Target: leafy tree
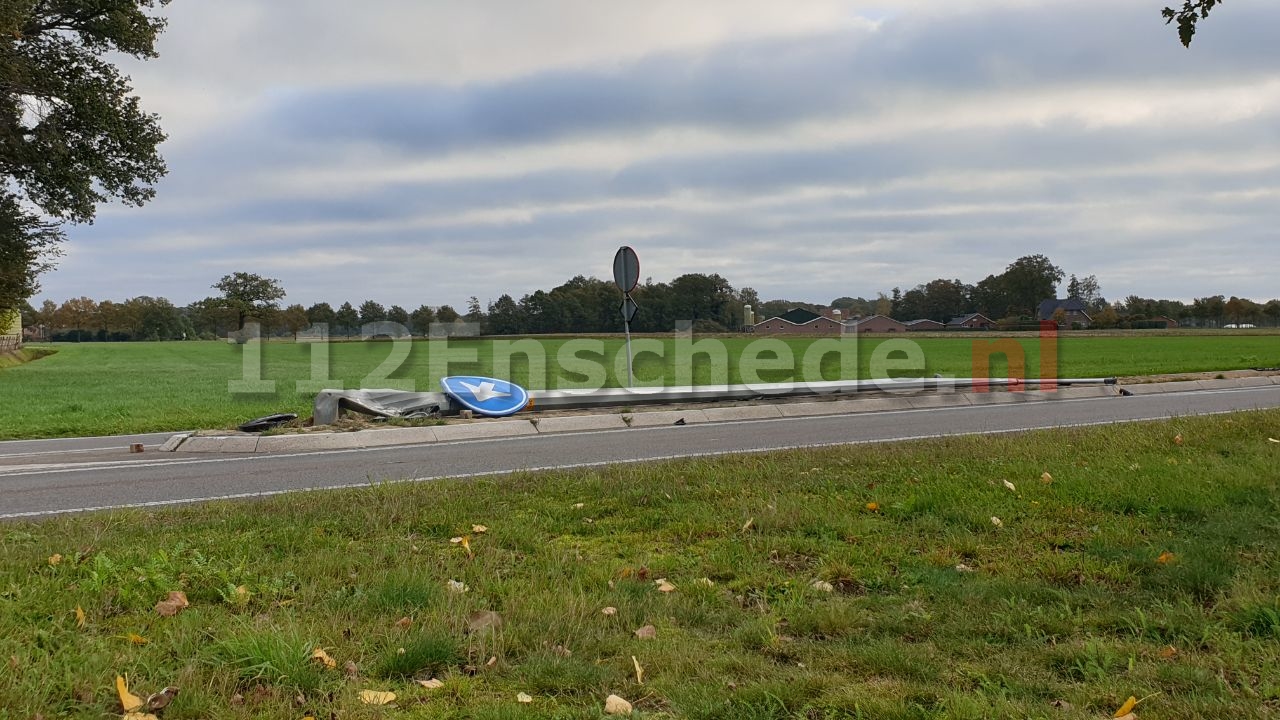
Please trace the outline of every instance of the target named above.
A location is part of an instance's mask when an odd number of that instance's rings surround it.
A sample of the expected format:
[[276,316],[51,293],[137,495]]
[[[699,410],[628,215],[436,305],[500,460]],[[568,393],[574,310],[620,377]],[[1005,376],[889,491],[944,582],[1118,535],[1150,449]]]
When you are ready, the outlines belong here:
[[277,301],[284,297],[285,293],[278,280],[267,278],[251,273],[237,272],[225,276],[211,287],[222,292],[222,297],[217,299],[223,306],[235,311],[237,315],[237,330],[243,329],[247,319],[253,317],[262,320],[279,308]]
[[1166,24],[1176,23],[1179,39],[1185,47],[1189,47],[1196,31],[1198,21],[1206,19],[1213,8],[1222,3],[1223,0],[1184,0],[1182,8],[1178,9],[1166,6],[1162,11],[1162,15],[1166,20]]
[[386,309],[380,304],[372,300],[368,300],[361,304],[359,311],[359,320],[361,324],[366,324],[385,320],[387,317]]
[[285,329],[294,335],[296,340],[297,334],[309,327],[310,321],[306,311],[300,304],[294,304],[285,308],[281,317],[281,321]]
[[393,305],[386,311],[386,319],[390,321],[398,324],[407,328],[410,321],[408,312],[402,307],[398,305]]
[[83,338],[83,331],[94,326],[97,320],[96,316],[98,307],[95,301],[87,297],[81,297],[76,299],[65,301],[57,310],[54,317],[54,323],[58,328],[75,330],[75,341],[80,342]]
[[166,22],[151,13],[169,0],[7,0],[0,5],[0,171],[4,179],[0,191],[0,307],[13,307],[36,290],[36,277],[48,267],[64,234],[58,224],[92,222],[99,204],[115,198],[137,207],[154,197],[154,185],[166,171],[156,147],[165,139],[155,115],[144,113],[128,81],[109,60],[121,56],[145,59],[156,57],[155,43]]
[[306,310],[308,321],[312,324],[323,324],[332,328],[336,321],[336,314],[332,307],[327,302],[322,302],[313,305]]
[[489,305],[485,326],[485,333],[499,335],[515,335],[525,332],[525,326],[523,314],[520,307],[509,294],[503,294],[495,301]]
[[334,320],[338,329],[339,327],[344,335],[349,336],[359,329],[360,320],[358,311],[352,306],[350,302],[345,302],[336,310]]
[[441,305],[436,312],[437,321],[441,323],[453,323],[460,319],[460,314],[449,305]]
[[1075,298],[1081,300],[1088,308],[1090,312],[1101,311],[1107,303],[1101,295],[1100,286],[1096,276],[1090,275],[1083,278],[1078,278],[1072,273],[1068,282],[1067,294],[1069,298]]
[[23,327],[35,327],[38,323],[38,311],[27,302],[23,302],[19,307],[20,316]]
[[1020,258],[1009,265],[1000,279],[1009,300],[1009,306],[1021,315],[1030,315],[1042,300],[1056,297],[1058,285],[1064,277],[1063,271],[1052,263],[1045,255],[1037,254]]
[[430,307],[425,305],[421,305],[410,314],[410,327],[420,335],[425,336],[429,334],[431,324],[436,321],[436,315],[434,310]]

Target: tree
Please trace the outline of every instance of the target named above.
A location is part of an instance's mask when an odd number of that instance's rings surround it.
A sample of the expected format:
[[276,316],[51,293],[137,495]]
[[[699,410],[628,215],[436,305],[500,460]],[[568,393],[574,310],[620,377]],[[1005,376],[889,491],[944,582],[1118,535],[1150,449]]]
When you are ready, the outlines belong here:
[[170,0],[40,0],[9,0],[0,7],[0,174],[0,307],[12,307],[35,291],[37,275],[47,269],[63,236],[60,223],[92,223],[98,205],[114,198],[137,207],[154,197],[154,184],[165,174],[165,165],[156,148],[165,138],[154,115],[143,112],[128,80],[109,60],[122,55],[144,60],[156,57],[155,43],[166,22],[151,13]]
[[453,309],[450,305],[441,305],[436,312],[438,322],[443,323],[455,323],[460,317],[457,311]]
[[524,319],[520,307],[509,294],[503,294],[494,302],[489,305],[485,326],[485,333],[497,335],[515,335],[524,332]]
[[281,320],[284,327],[297,338],[297,334],[311,325],[306,310],[299,304],[293,304],[284,309]]
[[336,316],[335,312],[331,306],[326,302],[322,302],[313,305],[306,310],[306,314],[309,322],[314,325],[322,324],[328,327],[334,325]]
[[409,313],[402,307],[398,305],[393,305],[386,311],[386,319],[390,321],[398,324],[407,328],[409,324]]
[[420,335],[425,336],[429,334],[431,324],[436,321],[436,315],[433,309],[425,305],[421,305],[410,314],[410,323],[411,329],[415,331]]
[[343,329],[345,335],[350,336],[358,328],[360,321],[360,316],[353,306],[348,302],[344,302],[335,313],[335,321],[337,325]]
[[361,304],[359,311],[359,319],[361,324],[367,324],[385,320],[386,319],[386,309],[380,304],[372,300],[368,300]]
[[284,297],[285,293],[278,280],[262,277],[253,273],[237,272],[225,276],[211,287],[222,292],[222,297],[217,299],[223,306],[235,311],[237,315],[237,330],[243,329],[247,318],[254,317],[261,319],[278,309],[278,301]]
[[481,323],[484,319],[484,313],[478,297],[472,295],[468,300],[468,310],[465,318],[468,323]]
[[75,342],[81,342],[84,330],[95,325],[98,306],[95,301],[87,297],[79,297],[65,302],[56,310],[54,324],[62,329],[75,329]]
[[1161,11],[1167,25],[1176,22],[1180,41],[1185,47],[1189,47],[1197,28],[1198,20],[1206,19],[1214,7],[1221,4],[1222,0],[1185,0],[1181,9],[1175,9],[1171,7],[1166,7]]
[[1030,315],[1040,302],[1046,299],[1056,297],[1058,285],[1064,277],[1063,271],[1052,263],[1046,256],[1038,254],[1023,257],[1016,260],[1007,267],[1001,278],[1011,308],[1021,315]]

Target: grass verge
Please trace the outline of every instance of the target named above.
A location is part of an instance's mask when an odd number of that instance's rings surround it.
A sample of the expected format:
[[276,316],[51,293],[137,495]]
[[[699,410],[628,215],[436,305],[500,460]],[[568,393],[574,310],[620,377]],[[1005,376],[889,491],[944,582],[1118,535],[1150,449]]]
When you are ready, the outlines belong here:
[[[182,692],[161,717],[598,718],[610,692],[631,700],[642,718],[1106,718],[1129,697],[1159,693],[1139,706],[1140,716],[1188,718],[1267,718],[1280,712],[1280,447],[1280,411],[1156,423],[713,458],[487,480],[401,484],[146,512],[121,512],[0,526],[0,708],[15,718],[119,715],[111,681],[127,672],[138,695],[176,684]],[[192,606],[168,618],[152,609],[171,590],[184,590]],[[394,710],[361,703],[361,689],[397,693]],[[444,686],[430,691],[414,681],[433,677]],[[657,636],[640,640],[634,631],[650,624]],[[310,659],[322,647],[336,667]]]

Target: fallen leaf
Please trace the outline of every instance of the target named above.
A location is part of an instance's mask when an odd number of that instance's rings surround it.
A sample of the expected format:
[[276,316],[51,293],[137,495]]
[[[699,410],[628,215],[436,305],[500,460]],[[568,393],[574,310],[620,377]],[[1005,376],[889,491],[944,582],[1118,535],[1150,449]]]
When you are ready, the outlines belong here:
[[60,564],[63,558],[62,554],[53,554],[48,558],[47,562],[49,566],[56,566]]
[[386,705],[396,700],[396,693],[387,691],[361,690],[359,696],[362,703],[372,705]]
[[585,507],[585,503],[579,502],[580,503],[575,503],[572,507],[575,509],[581,509]]
[[1179,652],[1174,646],[1168,646],[1160,651],[1159,656],[1164,659],[1170,659],[1176,656]]
[[1157,557],[1156,562],[1162,565],[1166,565],[1175,560],[1176,556],[1172,553],[1168,551],[1164,551]]
[[140,709],[143,707],[143,699],[129,692],[127,678],[119,675],[117,675],[115,682],[116,688],[120,702],[124,712],[131,713]]
[[646,625],[634,631],[636,637],[643,640],[656,638],[656,628],[651,625]]
[[601,610],[602,614],[609,616],[615,616],[617,613],[617,609],[611,606],[610,607],[606,607]]
[[157,603],[154,609],[161,617],[172,617],[178,614],[179,611],[186,608],[190,605],[184,592],[180,591],[171,591],[168,595],[166,599]]
[[175,686],[167,686],[160,691],[149,696],[145,702],[145,707],[148,712],[157,712],[167,707],[178,694],[180,690]]
[[395,627],[404,630],[409,628],[412,624],[412,619],[407,616],[401,618],[394,623]]
[[642,582],[647,580],[651,571],[645,566],[641,566],[636,572],[636,579]]
[[834,591],[834,587],[831,583],[821,580],[814,580],[811,584],[812,588],[821,592],[830,593]]
[[1016,486],[1011,482],[1007,480],[1003,480],[1004,486],[1011,491],[1016,492]]
[[503,620],[499,613],[491,611],[478,611],[470,614],[468,618],[468,630],[471,632],[479,632],[488,629],[497,630],[502,627]]
[[606,714],[613,715],[629,715],[633,712],[631,703],[616,695],[610,695],[606,698],[604,710]]
[[714,587],[715,583],[710,579],[706,577],[704,577],[694,582],[700,585],[707,587]]
[[1003,523],[999,517],[993,516],[990,519],[993,525],[998,528],[1003,528]]
[[358,667],[354,661],[348,660],[344,665],[344,674],[347,679],[355,679],[359,677]]
[[130,632],[125,637],[132,645],[144,645],[148,643],[148,639],[136,633]]
[[975,572],[975,568],[974,568],[963,563],[960,563],[955,566],[955,569],[959,572],[966,573],[970,573]]
[[1118,718],[1115,720],[1137,720],[1138,715],[1137,717],[1136,713],[1130,712],[1125,715]]
[[1047,484],[1051,484],[1054,480],[1053,476],[1049,472],[1044,472],[1041,477],[1042,483]]
[[463,542],[463,537],[459,536],[450,539],[450,543],[455,544],[459,544]]
[[1120,718],[1130,714],[1139,701],[1135,696],[1130,696],[1118,710],[1113,714],[1113,718]]
[[868,502],[865,506],[865,510],[872,512],[879,512],[880,506],[875,502]]
[[1174,439],[1174,443],[1179,446],[1184,445],[1184,440],[1182,434],[1177,434]]
[[433,678],[428,680],[418,680],[417,683],[424,688],[433,690],[436,689],[440,689],[444,687],[444,683],[437,679]]
[[311,656],[311,659],[319,662],[327,668],[332,669],[337,667],[336,660],[329,656],[325,650],[321,648],[315,648]]
[[76,624],[78,628],[84,628],[86,625],[86,615],[81,606],[77,605],[75,609]]
[[122,720],[158,720],[157,716],[151,713],[129,712],[123,716]]
[[450,579],[447,584],[448,590],[453,593],[458,594],[464,593],[468,591],[468,586],[461,582],[456,580]]
[[676,586],[667,581],[665,578],[656,579],[655,581],[658,591],[665,593],[673,592],[677,589]]
[[462,547],[469,557],[473,557],[474,555],[470,543],[470,536],[463,536],[461,543]]
[[476,524],[472,526],[472,532],[476,534],[482,534],[487,532],[488,528],[483,525]]
[[532,703],[533,698],[529,695],[523,692],[517,693],[517,701],[524,704]]
[[741,529],[742,532],[749,532],[754,526],[754,518],[749,518],[743,525]]
[[644,670],[637,660],[636,656],[632,655],[631,657],[635,669],[637,684],[643,684]]
[[496,656],[491,656],[484,666],[487,668],[494,668],[497,664],[498,660]]
[[553,653],[560,657],[567,658],[572,656],[572,651],[563,645],[556,645],[551,648]]

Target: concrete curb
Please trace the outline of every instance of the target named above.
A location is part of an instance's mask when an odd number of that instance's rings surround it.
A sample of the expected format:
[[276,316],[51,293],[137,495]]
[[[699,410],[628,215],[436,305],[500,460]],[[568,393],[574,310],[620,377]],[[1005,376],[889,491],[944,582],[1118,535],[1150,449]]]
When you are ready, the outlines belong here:
[[[852,398],[833,400],[614,413],[499,420],[425,427],[389,428],[365,431],[279,435],[262,437],[251,435],[203,436],[188,434],[174,435],[159,448],[166,452],[237,454],[280,452],[306,452],[516,437],[569,432],[581,432],[749,420],[846,415],[878,412],[1121,396],[1117,386],[1062,387],[1046,394],[1036,391],[1000,391],[914,395],[910,396]],[[1259,387],[1280,385],[1280,375],[1216,380],[1180,381],[1119,386],[1133,395]]]

